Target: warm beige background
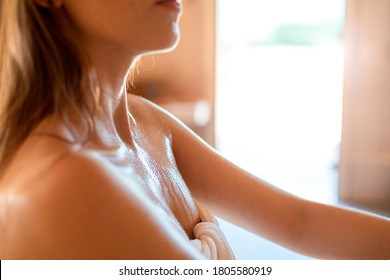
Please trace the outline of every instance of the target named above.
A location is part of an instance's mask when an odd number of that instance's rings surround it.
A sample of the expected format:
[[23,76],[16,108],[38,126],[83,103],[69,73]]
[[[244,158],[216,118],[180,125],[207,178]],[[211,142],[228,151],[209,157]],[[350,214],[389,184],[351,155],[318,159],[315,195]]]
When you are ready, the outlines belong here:
[[[212,145],[214,145],[214,114],[215,92],[215,0],[183,0],[184,8],[184,12],[180,24],[182,32],[180,43],[174,51],[166,54],[157,55],[152,58],[146,57],[142,59],[144,65],[139,68],[140,74],[135,77],[136,92],[167,108],[184,121],[203,138]],[[207,105],[210,110],[210,120],[204,125],[204,121],[199,124],[184,112],[199,110],[201,115],[203,113],[207,114]],[[204,101],[198,105],[199,101]]]

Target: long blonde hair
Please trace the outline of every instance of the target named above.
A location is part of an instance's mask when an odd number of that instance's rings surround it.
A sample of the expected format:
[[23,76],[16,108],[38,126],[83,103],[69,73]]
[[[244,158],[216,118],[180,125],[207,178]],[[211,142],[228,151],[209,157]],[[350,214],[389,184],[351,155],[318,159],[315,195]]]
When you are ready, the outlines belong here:
[[0,0],[0,166],[9,160],[31,131],[46,117],[52,114],[58,114],[66,118],[65,111],[70,108],[75,112],[79,113],[80,119],[89,129],[93,127],[93,117],[96,106],[96,101],[90,90],[92,87],[86,65],[86,60],[82,58],[80,53],[61,33],[49,8],[43,8],[36,5],[33,0]]

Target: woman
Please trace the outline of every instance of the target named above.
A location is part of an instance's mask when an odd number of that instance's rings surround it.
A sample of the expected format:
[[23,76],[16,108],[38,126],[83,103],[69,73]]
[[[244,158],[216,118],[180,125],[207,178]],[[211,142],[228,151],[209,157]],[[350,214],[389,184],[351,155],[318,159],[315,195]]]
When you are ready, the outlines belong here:
[[140,55],[172,49],[179,38],[178,22],[182,7],[181,2],[174,0],[2,0],[0,8],[0,94],[1,98],[0,135],[0,208],[1,218],[0,259],[169,259],[230,258],[234,257],[214,218],[200,204],[222,217],[286,247],[318,258],[349,259],[363,259],[390,258],[390,223],[387,219],[306,201],[283,192],[254,177],[225,160],[173,117],[156,106],[143,99],[127,93],[126,83]]

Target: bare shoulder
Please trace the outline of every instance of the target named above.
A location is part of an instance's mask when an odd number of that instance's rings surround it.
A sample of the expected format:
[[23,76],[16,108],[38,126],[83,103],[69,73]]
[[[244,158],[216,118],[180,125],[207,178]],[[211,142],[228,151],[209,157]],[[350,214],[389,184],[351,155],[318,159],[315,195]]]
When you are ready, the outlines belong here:
[[116,170],[103,161],[95,154],[87,152],[69,152],[47,170],[47,174],[36,180],[31,182],[30,186],[14,187],[6,193],[1,193],[2,200],[7,202],[0,207],[7,210],[2,222],[6,226],[6,230],[2,237],[2,259],[137,259],[188,258],[196,256],[183,237],[174,228],[169,226],[169,219],[147,199],[137,181],[122,175]]
[[[202,139],[183,122],[175,116],[163,108],[152,102],[144,98],[130,94],[129,103],[129,107],[130,111],[138,121],[139,119],[141,124],[148,126],[147,131],[153,130],[155,134],[160,131],[171,138],[173,150],[176,158],[184,154],[189,150],[197,150],[198,149],[203,150],[205,149],[212,152],[213,155],[215,151]],[[193,158],[183,155],[186,159],[183,164],[191,162],[187,159]],[[191,149],[187,148],[191,146]],[[199,154],[197,151],[195,154]]]
[[151,101],[141,96],[140,96],[133,94],[128,94],[128,103],[130,111],[130,112],[139,113],[139,111],[145,110],[145,109],[151,113],[158,113],[161,109],[160,107]]
[[185,126],[182,122],[165,109],[149,100],[142,97],[136,95],[130,94],[128,99],[129,109],[134,116],[137,120],[145,121],[149,125],[155,125],[169,130],[174,128],[176,126]]

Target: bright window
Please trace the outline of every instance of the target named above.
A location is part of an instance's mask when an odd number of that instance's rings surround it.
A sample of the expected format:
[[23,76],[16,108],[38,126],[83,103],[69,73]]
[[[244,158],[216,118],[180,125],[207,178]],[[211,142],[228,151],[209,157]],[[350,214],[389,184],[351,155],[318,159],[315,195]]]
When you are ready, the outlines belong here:
[[[280,188],[303,197],[329,203],[336,203],[336,194],[338,151],[341,134],[341,118],[343,78],[343,35],[345,2],[341,0],[219,0],[218,4],[217,101],[216,110],[217,148],[228,158],[245,169]],[[243,258],[262,258],[255,253],[248,252],[243,254]],[[277,258],[272,252],[264,253],[266,258]],[[279,254],[280,258],[294,258],[294,255],[283,256]],[[248,250],[252,250],[248,244]]]

